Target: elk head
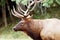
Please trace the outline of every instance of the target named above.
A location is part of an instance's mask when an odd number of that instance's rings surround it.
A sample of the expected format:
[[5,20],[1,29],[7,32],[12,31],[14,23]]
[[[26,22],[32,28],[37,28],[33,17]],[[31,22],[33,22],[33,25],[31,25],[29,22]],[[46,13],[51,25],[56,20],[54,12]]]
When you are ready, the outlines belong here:
[[[41,2],[41,0],[37,1],[38,0],[35,0],[30,3],[28,4],[30,5],[28,5],[26,10],[24,10],[19,6],[16,8],[18,9],[17,12],[13,6],[13,10],[11,10],[12,14],[17,17],[22,19],[21,20],[13,29],[16,31],[20,31],[18,30],[22,31],[20,30],[24,31],[25,29],[26,28],[27,28],[28,23],[32,20],[32,16],[30,12],[33,11],[36,6],[37,3]],[[31,10],[31,8],[32,4],[33,6]]]

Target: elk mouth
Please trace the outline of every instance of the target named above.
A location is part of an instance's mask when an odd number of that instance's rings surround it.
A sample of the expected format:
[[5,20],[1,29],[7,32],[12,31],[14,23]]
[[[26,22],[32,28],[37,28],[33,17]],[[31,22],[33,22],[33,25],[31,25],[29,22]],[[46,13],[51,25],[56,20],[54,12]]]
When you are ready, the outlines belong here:
[[13,28],[13,30],[17,32],[18,31],[24,31],[20,29]]

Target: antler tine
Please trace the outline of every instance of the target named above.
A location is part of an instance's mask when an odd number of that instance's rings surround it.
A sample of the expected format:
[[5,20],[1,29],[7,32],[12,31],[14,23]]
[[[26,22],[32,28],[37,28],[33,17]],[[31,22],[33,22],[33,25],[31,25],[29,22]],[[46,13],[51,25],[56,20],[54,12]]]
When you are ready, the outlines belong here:
[[38,1],[36,2],[38,3],[43,1],[44,0],[40,0]]
[[42,2],[42,0],[38,0],[40,1],[35,0],[35,2],[34,0],[35,4],[31,10],[29,11],[33,11],[36,6],[39,2]]
[[27,16],[28,14],[27,13],[32,5],[34,4],[34,1],[27,6],[27,10],[23,13],[26,13],[23,15]]
[[14,14],[14,13],[11,9],[11,12],[14,16],[19,17],[18,15]]
[[14,7],[13,8],[13,12],[14,10],[15,14],[19,16],[23,17],[25,17],[17,12],[16,11]]
[[20,18],[25,17],[17,12],[16,11],[14,7],[13,8],[13,12],[11,9],[12,14],[17,17]]
[[33,11],[37,4],[37,0],[34,0],[34,4],[35,3],[33,7],[30,11]]
[[21,8],[19,4],[18,3],[19,7],[19,10],[24,13],[25,11]]
[[20,13],[23,15],[23,13],[20,9],[19,6],[20,8],[19,4],[17,9],[19,12]]
[[[33,11],[37,4],[38,3],[42,2],[42,0],[39,0],[39,1],[35,0],[30,5],[28,5],[28,9],[27,9],[28,14],[27,13],[25,15],[29,15],[30,13],[29,12]],[[31,10],[29,10],[32,5],[34,4],[33,8]],[[30,11],[28,12],[28,11]],[[35,4],[34,3],[35,3]]]
[[19,9],[23,12],[26,12],[22,9],[19,5]]
[[[26,12],[20,7],[19,5],[19,10],[21,10],[22,12]],[[20,3],[23,1],[24,0],[21,0]]]

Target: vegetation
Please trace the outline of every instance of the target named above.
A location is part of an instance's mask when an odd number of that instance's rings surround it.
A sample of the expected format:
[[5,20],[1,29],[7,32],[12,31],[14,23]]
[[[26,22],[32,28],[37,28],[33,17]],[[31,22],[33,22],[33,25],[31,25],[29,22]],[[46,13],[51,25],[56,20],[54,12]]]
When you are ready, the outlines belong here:
[[12,27],[16,24],[12,25],[10,24],[6,27],[4,27],[0,28],[0,40],[9,40],[7,39],[12,40],[33,40],[24,33],[22,32],[17,32],[13,31]]
[[[21,32],[14,32],[12,29],[15,24],[19,21],[21,20],[17,18],[13,16],[12,17],[11,10],[13,6],[16,8],[16,4],[19,4],[20,1],[22,1],[20,2],[24,5],[27,5],[29,1],[27,0],[21,0],[23,1],[20,0],[0,0],[0,28],[1,26],[0,31],[0,38],[3,39],[10,39],[11,37],[12,40],[16,38],[21,39],[24,37],[25,38],[23,40],[25,40],[25,39],[28,40],[29,38],[30,40],[29,36],[28,39],[27,38],[27,36],[25,33]],[[43,2],[39,3],[34,11],[35,15],[34,13],[33,18],[38,19],[51,18],[59,18],[60,20],[60,0],[44,0]],[[27,1],[28,1],[28,2],[27,3]],[[16,3],[15,4],[15,2],[16,2]],[[1,17],[1,15],[2,15],[2,16]],[[26,36],[26,37],[25,37],[25,36]]]

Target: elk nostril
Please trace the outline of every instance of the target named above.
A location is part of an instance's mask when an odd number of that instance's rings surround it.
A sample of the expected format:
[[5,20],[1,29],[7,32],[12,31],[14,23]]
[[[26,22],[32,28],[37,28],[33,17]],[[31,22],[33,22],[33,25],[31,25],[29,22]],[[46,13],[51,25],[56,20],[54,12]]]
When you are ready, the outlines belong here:
[[17,29],[15,28],[12,29],[15,31],[17,31]]

